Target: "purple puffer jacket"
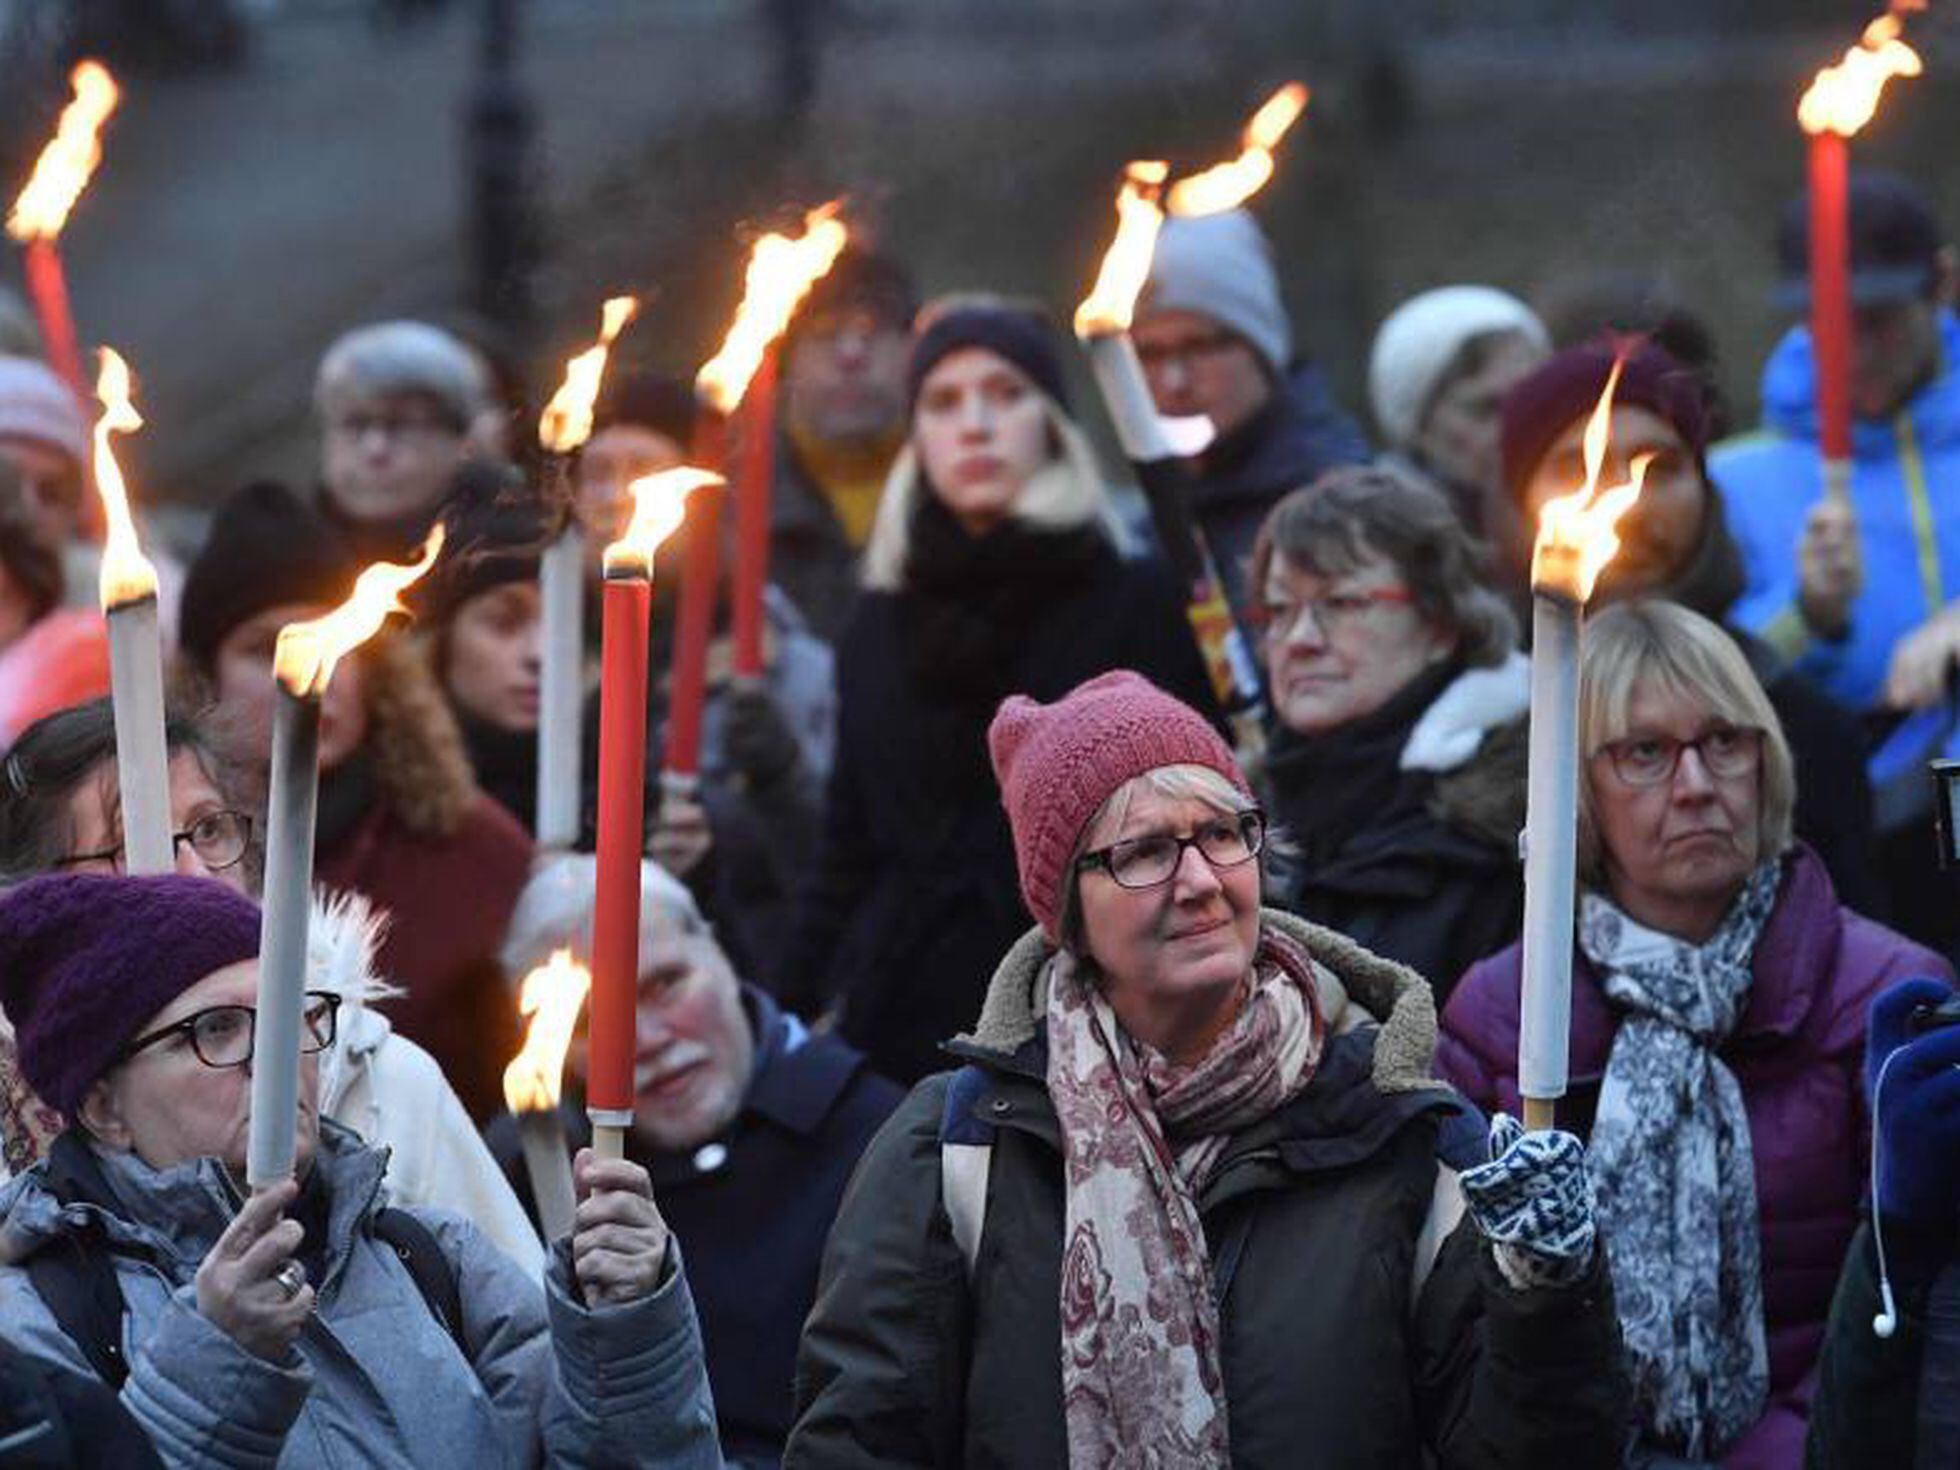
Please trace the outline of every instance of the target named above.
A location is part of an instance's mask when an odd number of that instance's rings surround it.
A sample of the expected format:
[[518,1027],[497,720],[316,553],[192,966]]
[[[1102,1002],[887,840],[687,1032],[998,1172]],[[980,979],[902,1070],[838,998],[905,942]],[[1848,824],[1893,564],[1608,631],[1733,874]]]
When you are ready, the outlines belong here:
[[[1754,954],[1752,992],[1734,1033],[1718,1054],[1738,1079],[1750,1121],[1762,1232],[1765,1319],[1771,1374],[1769,1411],[1723,1458],[1727,1470],[1793,1470],[1802,1463],[1804,1427],[1830,1300],[1867,1186],[1869,1130],[1861,1079],[1867,1003],[1876,992],[1904,976],[1931,975],[1952,983],[1952,968],[1936,954],[1841,906],[1820,859],[1800,844],[1788,862],[1778,899]],[[1487,1111],[1521,1112],[1517,1081],[1521,951],[1516,944],[1472,967],[1453,990],[1442,1019],[1437,1064],[1441,1075]],[[1558,1106],[1559,1125],[1587,1137],[1619,1019],[1584,956],[1575,953],[1569,1090]]]

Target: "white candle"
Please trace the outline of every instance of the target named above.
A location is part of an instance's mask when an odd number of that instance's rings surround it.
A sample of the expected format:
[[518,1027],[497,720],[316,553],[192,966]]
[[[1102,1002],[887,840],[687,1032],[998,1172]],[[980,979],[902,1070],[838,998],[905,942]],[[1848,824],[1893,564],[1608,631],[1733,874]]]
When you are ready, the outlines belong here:
[[254,1191],[293,1175],[303,997],[305,987],[316,806],[320,696],[295,696],[281,683],[276,687],[263,894],[259,992],[255,1022],[247,1181]]
[[547,1246],[571,1234],[576,1205],[567,1141],[562,1119],[556,1109],[521,1112],[516,1115],[523,1155],[543,1238]]
[[584,541],[578,525],[572,521],[544,553],[541,566],[541,649],[542,667],[537,778],[536,841],[542,849],[570,850],[579,837],[579,799],[581,774],[582,624]]
[[107,615],[113,708],[125,871],[134,874],[168,873],[174,869],[174,848],[169,804],[161,648],[156,597],[151,593],[110,606]]
[[1082,338],[1095,380],[1126,458],[1139,465],[1173,458],[1174,451],[1155,404],[1133,343],[1125,331],[1093,333]]
[[1540,590],[1534,594],[1528,756],[1519,1084],[1530,1126],[1547,1126],[1550,1104],[1566,1092],[1576,877],[1576,834],[1579,767],[1578,734],[1579,659],[1584,606],[1580,603]]

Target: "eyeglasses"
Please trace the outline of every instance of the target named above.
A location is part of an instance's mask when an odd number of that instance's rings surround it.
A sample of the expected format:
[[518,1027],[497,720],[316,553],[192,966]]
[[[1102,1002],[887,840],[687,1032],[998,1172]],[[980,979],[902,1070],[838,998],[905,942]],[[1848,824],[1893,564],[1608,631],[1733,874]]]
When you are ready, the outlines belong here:
[[[253,1058],[256,1008],[240,1004],[209,1007],[128,1043],[119,1054],[118,1060],[126,1062],[141,1052],[180,1035],[185,1036],[200,1063],[214,1069],[228,1069],[248,1065]],[[342,997],[325,991],[305,992],[300,1049],[302,1055],[318,1053],[333,1043],[337,1032],[337,1012]]]
[[[219,872],[236,865],[246,853],[252,830],[252,820],[247,814],[232,810],[219,810],[199,816],[185,829],[172,835],[172,856],[187,843],[208,871]],[[56,860],[53,866],[59,868],[77,867],[92,864],[106,864],[121,872],[125,864],[125,852],[122,843],[110,848],[72,855]]]
[[1338,593],[1319,598],[1286,602],[1270,601],[1254,608],[1251,621],[1268,641],[1279,642],[1291,635],[1304,613],[1311,612],[1316,627],[1324,637],[1360,622],[1375,606],[1412,604],[1413,593],[1399,586]]
[[1210,365],[1244,344],[1242,339],[1230,331],[1218,331],[1169,341],[1138,340],[1135,344],[1139,360],[1147,373],[1161,373],[1175,363],[1187,369]]
[[1255,809],[1205,824],[1189,836],[1159,834],[1118,842],[1102,849],[1084,854],[1075,864],[1077,872],[1098,868],[1105,870],[1119,886],[1129,889],[1144,889],[1167,883],[1180,867],[1185,850],[1194,846],[1214,869],[1234,868],[1248,861],[1260,852],[1265,834],[1265,814]]
[[1673,780],[1683,753],[1692,748],[1709,774],[1722,779],[1752,774],[1760,764],[1763,732],[1760,728],[1718,725],[1692,740],[1685,741],[1662,735],[1641,735],[1605,744],[1601,748],[1621,781],[1631,787],[1653,787]]
[[377,434],[388,440],[406,440],[440,434],[451,437],[460,437],[462,431],[452,419],[436,413],[400,411],[392,412],[352,413],[329,420],[327,427],[331,434],[357,443],[371,434]]

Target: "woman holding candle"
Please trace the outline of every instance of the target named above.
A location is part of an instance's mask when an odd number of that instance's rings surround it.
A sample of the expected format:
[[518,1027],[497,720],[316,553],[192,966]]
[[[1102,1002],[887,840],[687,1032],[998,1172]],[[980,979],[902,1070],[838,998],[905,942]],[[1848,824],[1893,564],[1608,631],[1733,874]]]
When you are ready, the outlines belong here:
[[49,1158],[0,1194],[11,1250],[0,1277],[0,1332],[59,1371],[111,1378],[167,1464],[339,1464],[353,1445],[367,1465],[590,1463],[631,1455],[644,1465],[715,1465],[714,1419],[686,1282],[642,1168],[580,1156],[581,1213],[569,1248],[539,1284],[455,1214],[386,1208],[380,1188],[386,1158],[316,1113],[317,1057],[336,1034],[333,997],[309,996],[302,1039],[297,1145],[299,1175],[239,1202],[247,1135],[260,915],[252,901],[207,878],[62,875],[39,878],[0,895],[0,971],[28,1077],[70,1122]]
[[[1574,959],[1569,1092],[1559,1102],[1559,1121],[1587,1136],[1635,1391],[1637,1433],[1651,1451],[1752,1470],[1798,1463],[1830,1292],[1864,1193],[1867,1131],[1861,1080],[1865,1009],[1875,991],[1904,975],[1952,973],[1938,957],[1840,906],[1821,862],[1790,835],[1795,786],[1790,754],[1774,711],[1736,644],[1715,624],[1673,604],[1630,601],[1588,620],[1580,673],[1580,908]],[[1440,1071],[1483,1108],[1517,1108],[1520,954],[1517,945],[1471,969],[1444,1011]]]
[[1417,970],[1441,996],[1469,964],[1502,947],[1516,932],[1523,906],[1515,837],[1523,819],[1523,722],[1529,678],[1510,610],[1482,581],[1475,546],[1443,493],[1382,468],[1338,469],[1278,503],[1255,540],[1250,582],[1277,726],[1264,770],[1273,814],[1291,839],[1277,865],[1275,903]]
[[839,734],[821,858],[800,899],[783,992],[790,1006],[812,1015],[835,1003],[844,1032],[887,1076],[911,1081],[935,1067],[939,1044],[972,1016],[992,965],[1020,929],[1011,840],[988,774],[984,731],[1001,697],[1020,688],[1049,699],[1106,668],[1137,667],[1207,711],[1215,706],[1176,591],[1159,567],[1123,560],[1124,536],[1082,433],[1067,416],[1062,366],[1051,329],[1037,314],[994,298],[954,298],[927,310],[910,367],[911,441],[896,463],[865,553],[866,586],[838,651]]
[[981,1463],[1038,1466],[1189,1465],[1620,1465],[1626,1404],[1605,1271],[1594,1241],[1581,1148],[1569,1134],[1509,1141],[1492,1163],[1454,1093],[1431,1080],[1434,1005],[1420,978],[1337,935],[1261,906],[1264,820],[1233,757],[1206,719],[1131,672],[1100,675],[1047,706],[1019,696],[1004,702],[989,734],[1025,902],[1039,923],[1005,954],[971,1034],[952,1044],[961,1070],[922,1082],[873,1143],[834,1229],[798,1366],[800,1417],[786,1463]]

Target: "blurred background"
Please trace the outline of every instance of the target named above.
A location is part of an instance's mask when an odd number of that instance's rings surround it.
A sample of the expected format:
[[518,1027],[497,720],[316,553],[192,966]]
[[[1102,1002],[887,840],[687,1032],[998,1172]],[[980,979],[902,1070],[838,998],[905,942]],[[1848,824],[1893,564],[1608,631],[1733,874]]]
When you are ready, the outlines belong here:
[[[708,355],[736,298],[746,238],[840,192],[854,221],[913,263],[927,291],[987,287],[1041,298],[1064,321],[1108,239],[1117,171],[1138,155],[1198,165],[1233,152],[1241,120],[1281,80],[1307,80],[1315,96],[1256,209],[1275,241],[1301,336],[1355,413],[1373,327],[1405,295],[1453,280],[1487,280],[1548,306],[1607,277],[1659,288],[1710,323],[1738,424],[1754,422],[1757,369],[1784,323],[1768,303],[1774,215],[1804,176],[1794,103],[1811,74],[1857,38],[1877,0],[1241,0],[0,0],[0,194],[16,191],[67,93],[66,68],[84,54],[108,60],[126,88],[98,173],[62,238],[83,343],[115,344],[136,368],[148,430],[129,441],[139,497],[184,521],[258,473],[310,483],[317,439],[307,396],[319,351],[349,324],[422,314],[496,341],[535,394],[593,331],[599,299],[623,288],[653,293],[632,352],[684,372]],[[1959,220],[1960,7],[1935,3],[1909,30],[1929,73],[1892,89],[1854,157],[1914,175]]]

